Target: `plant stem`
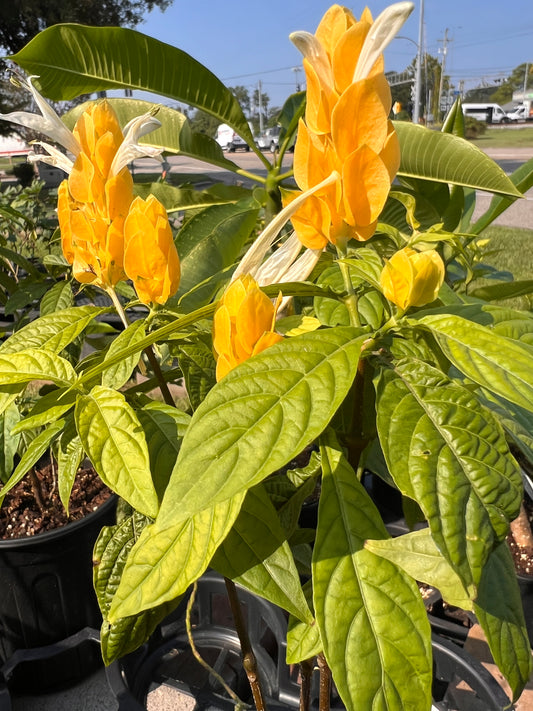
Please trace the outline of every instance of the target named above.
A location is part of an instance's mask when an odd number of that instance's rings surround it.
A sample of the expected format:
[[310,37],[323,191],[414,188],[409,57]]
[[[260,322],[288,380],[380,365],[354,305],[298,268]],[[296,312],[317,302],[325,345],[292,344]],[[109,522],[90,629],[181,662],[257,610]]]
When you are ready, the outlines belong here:
[[235,584],[232,580],[225,578],[225,584],[234,620],[235,628],[240,642],[243,661],[243,667],[246,672],[257,711],[266,711],[266,707],[261,687],[257,661],[251,646]]
[[45,504],[43,498],[43,494],[40,480],[37,476],[34,468],[32,467],[29,471],[29,477],[33,494],[34,494],[35,500],[41,512],[45,512]]
[[512,535],[517,546],[521,548],[525,548],[533,550],[533,535],[526,510],[522,501],[518,517],[511,522],[510,527]]
[[320,672],[319,693],[319,711],[329,711],[330,707],[331,679],[331,671],[327,663],[323,654],[322,653],[317,656],[317,661]]
[[345,289],[347,293],[343,301],[348,310],[351,325],[355,327],[360,327],[361,325],[358,310],[358,298],[353,288],[353,285],[350,277],[348,265],[340,260],[338,263],[343,278]]
[[247,708],[247,704],[244,703],[225,681],[222,676],[203,659],[196,648],[192,632],[191,619],[191,614],[197,591],[197,580],[193,585],[191,594],[187,604],[186,613],[186,630],[188,639],[193,655],[200,665],[204,667],[221,685],[230,697],[235,703],[237,711],[241,709]]
[[300,698],[299,711],[309,711],[310,702],[311,680],[314,664],[314,660],[312,659],[301,661],[300,666],[300,673],[301,683]]
[[[164,378],[158,361],[156,357],[152,346],[150,345],[144,349],[157,380],[163,397],[166,404],[175,407],[175,403],[167,384]],[[128,317],[113,287],[107,287],[106,290],[114,305],[125,328],[127,328],[130,324]],[[144,364],[140,361],[141,372],[144,376],[145,370],[143,373]]]

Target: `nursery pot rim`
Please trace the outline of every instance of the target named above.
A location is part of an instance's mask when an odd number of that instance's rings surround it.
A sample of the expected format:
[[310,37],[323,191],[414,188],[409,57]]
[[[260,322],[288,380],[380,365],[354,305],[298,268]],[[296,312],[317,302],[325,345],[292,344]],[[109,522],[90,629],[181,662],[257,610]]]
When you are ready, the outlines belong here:
[[29,548],[38,544],[43,544],[53,539],[61,538],[86,525],[88,519],[100,512],[105,512],[108,508],[112,508],[116,503],[117,495],[112,493],[107,500],[81,518],[67,523],[54,529],[31,536],[27,536],[19,538],[0,539],[0,549],[5,548]]

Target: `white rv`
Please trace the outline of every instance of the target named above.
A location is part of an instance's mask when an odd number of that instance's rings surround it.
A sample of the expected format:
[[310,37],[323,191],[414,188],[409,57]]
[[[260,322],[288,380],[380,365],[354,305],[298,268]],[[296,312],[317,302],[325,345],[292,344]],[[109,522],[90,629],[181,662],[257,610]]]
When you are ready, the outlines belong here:
[[465,117],[471,117],[489,124],[495,124],[508,123],[510,119],[502,108],[497,103],[462,103],[462,110]]

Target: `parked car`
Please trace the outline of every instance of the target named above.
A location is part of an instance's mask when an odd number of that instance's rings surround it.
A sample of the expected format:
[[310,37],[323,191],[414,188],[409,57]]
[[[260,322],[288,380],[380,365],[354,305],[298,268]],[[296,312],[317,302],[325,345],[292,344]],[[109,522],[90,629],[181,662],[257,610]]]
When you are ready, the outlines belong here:
[[280,126],[274,126],[276,127],[267,128],[263,133],[258,136],[257,141],[258,146],[263,150],[269,150],[274,153],[279,147],[279,139],[281,128]]
[[215,139],[222,149],[232,153],[238,148],[242,148],[248,152],[250,149],[249,145],[229,126],[225,124],[221,124],[217,129]]

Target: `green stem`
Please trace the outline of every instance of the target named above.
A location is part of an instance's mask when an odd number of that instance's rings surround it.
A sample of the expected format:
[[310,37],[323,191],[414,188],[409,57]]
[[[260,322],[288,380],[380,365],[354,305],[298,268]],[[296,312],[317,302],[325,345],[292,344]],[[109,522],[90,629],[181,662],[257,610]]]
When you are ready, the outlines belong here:
[[360,327],[361,323],[358,311],[358,298],[353,288],[353,285],[350,277],[348,265],[342,261],[339,261],[338,264],[343,278],[345,289],[347,293],[343,300],[349,314],[351,326]]
[[[263,184],[266,182],[266,178],[243,169],[240,169],[234,172],[238,173],[237,174],[250,179],[256,182]],[[268,165],[270,169],[270,164],[268,164]]]
[[[162,395],[166,404],[175,407],[175,403],[166,381],[163,376],[159,363],[156,357],[152,346],[150,345],[144,349],[157,380]],[[118,313],[125,328],[127,328],[130,324],[128,317],[113,287],[109,286],[105,289],[112,301]],[[141,359],[138,364],[143,375],[147,374]]]

